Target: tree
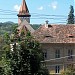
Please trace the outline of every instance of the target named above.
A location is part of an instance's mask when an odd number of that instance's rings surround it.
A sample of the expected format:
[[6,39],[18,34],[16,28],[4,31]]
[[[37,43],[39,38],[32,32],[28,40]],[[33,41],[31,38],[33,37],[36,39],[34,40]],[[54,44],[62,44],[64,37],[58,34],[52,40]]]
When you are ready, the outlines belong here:
[[17,46],[15,42],[13,45],[13,50],[10,52],[11,56],[10,60],[11,58],[11,67],[12,75],[34,75],[35,74],[36,75],[40,69],[41,67],[41,60],[43,59],[42,55],[43,57],[42,52],[42,51],[40,47],[40,44],[32,38],[31,34],[28,32],[26,37],[24,37],[20,36],[20,39],[22,40],[18,41],[17,40],[18,44]]
[[10,43],[10,37],[8,33],[6,32],[4,35],[4,42],[8,44]]
[[49,75],[48,69],[45,68],[47,67],[45,67],[41,68],[38,72],[37,75]]
[[73,65],[69,65],[69,66],[66,70],[61,73],[61,75],[75,75],[75,67],[74,69]]
[[68,23],[66,24],[74,24],[74,9],[72,5],[70,7],[70,11],[68,17]]
[[0,60],[0,75],[10,75],[11,68],[10,67],[10,59],[6,57],[10,56],[9,55],[10,47],[8,44],[4,43],[2,47],[2,50],[0,51],[1,55]]
[[1,63],[3,65],[2,69],[3,69],[5,75],[39,75],[37,74],[42,75],[48,75],[48,72],[45,68],[41,67],[41,60],[43,60],[43,56],[42,53],[43,55],[40,44],[35,40],[34,39],[31,35],[29,31],[26,35],[22,34],[21,36],[15,37],[18,35],[14,33],[14,35],[12,39],[12,41],[8,33],[7,32],[4,36],[4,41],[5,43],[3,47],[3,50],[5,50],[5,54],[4,52]]

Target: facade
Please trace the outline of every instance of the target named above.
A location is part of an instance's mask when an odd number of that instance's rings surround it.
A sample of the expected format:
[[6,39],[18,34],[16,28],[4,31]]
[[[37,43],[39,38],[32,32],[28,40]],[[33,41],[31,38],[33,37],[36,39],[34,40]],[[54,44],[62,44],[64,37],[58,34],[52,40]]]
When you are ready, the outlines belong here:
[[[65,69],[69,67],[71,64],[74,68],[75,64],[74,66],[75,62],[75,44],[70,44],[64,43],[66,44],[61,43],[57,43],[51,44],[50,43],[48,44],[44,43],[46,44],[42,44],[42,48],[44,53],[45,62],[47,69],[48,67],[49,73],[54,75],[59,74],[64,71],[65,71]],[[74,56],[71,56],[72,55]]]
[[33,35],[37,41],[38,40],[41,44],[44,55],[44,57],[45,61],[44,61],[46,65],[46,66],[48,69],[50,74],[55,75],[59,75],[62,71],[66,71],[64,70],[70,66],[70,65],[74,67],[75,67],[75,25],[56,25],[58,24],[54,25],[52,25],[46,24],[48,25],[43,25],[33,33]]
[[58,75],[63,71],[69,66],[70,66],[70,65],[74,67],[75,65],[75,25],[63,25],[59,24],[61,25],[54,24],[56,25],[48,24],[48,21],[45,22],[47,23],[41,26],[36,30],[33,29],[30,25],[30,18],[31,14],[30,16],[29,11],[26,4],[25,0],[23,0],[22,3],[18,16],[19,23],[18,21],[18,23],[19,25],[17,29],[18,29],[20,33],[23,29],[25,33],[28,31],[30,31],[33,36],[34,36],[35,40],[39,41],[42,47],[43,53],[44,53],[44,57],[45,61],[42,62],[45,62],[46,66],[48,69],[50,74],[57,75]]

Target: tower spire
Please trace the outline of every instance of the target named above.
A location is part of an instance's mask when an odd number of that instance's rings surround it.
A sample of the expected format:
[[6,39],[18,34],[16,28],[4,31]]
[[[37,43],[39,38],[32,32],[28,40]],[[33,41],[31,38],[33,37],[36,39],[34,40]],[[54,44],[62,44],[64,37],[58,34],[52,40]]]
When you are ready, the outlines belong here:
[[18,16],[18,21],[19,19],[18,24],[19,24],[24,20],[26,20],[29,24],[30,22],[30,16],[31,16],[28,9],[27,5],[25,0],[22,0],[22,2],[19,12],[20,13],[16,16]]
[[29,11],[26,3],[25,0],[22,0],[22,4],[19,11],[19,14],[24,15],[28,15],[29,13]]

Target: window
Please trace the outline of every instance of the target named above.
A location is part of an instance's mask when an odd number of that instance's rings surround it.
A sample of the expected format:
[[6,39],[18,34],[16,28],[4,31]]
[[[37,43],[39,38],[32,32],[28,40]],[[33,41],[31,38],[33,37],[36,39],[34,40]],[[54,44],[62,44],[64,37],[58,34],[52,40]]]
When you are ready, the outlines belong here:
[[75,37],[71,35],[70,37],[69,35],[69,38],[73,38]]
[[56,50],[55,53],[55,58],[60,58],[60,50]]
[[68,59],[73,59],[73,55],[72,57],[73,53],[73,50],[68,50]]
[[43,52],[43,56],[45,60],[47,57],[47,52]]
[[59,73],[60,71],[60,66],[55,66],[55,73]]

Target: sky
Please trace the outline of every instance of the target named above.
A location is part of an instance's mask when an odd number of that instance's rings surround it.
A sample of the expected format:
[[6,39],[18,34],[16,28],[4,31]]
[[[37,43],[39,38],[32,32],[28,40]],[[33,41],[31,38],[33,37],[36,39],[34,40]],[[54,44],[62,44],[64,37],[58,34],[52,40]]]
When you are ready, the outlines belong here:
[[[31,20],[30,18],[31,24],[41,24],[45,23],[46,20],[50,21],[48,22],[52,24],[53,23],[66,23],[67,17],[69,13],[70,9],[70,5],[73,5],[75,10],[75,3],[74,5],[75,0],[26,0],[27,5],[30,13],[31,15]],[[12,21],[13,22],[18,23],[18,19],[17,15],[21,4],[22,2],[22,0],[0,0],[0,22]]]

